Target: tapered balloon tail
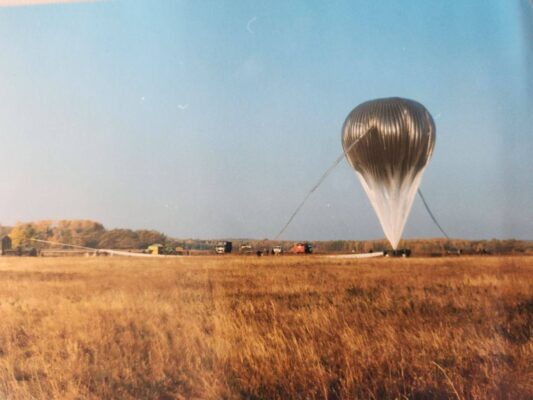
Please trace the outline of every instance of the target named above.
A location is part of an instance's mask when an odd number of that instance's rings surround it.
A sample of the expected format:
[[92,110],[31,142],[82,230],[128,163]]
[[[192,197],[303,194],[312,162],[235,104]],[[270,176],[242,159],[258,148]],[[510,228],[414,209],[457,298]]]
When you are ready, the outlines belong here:
[[393,249],[397,249],[398,244],[400,240],[415,197],[423,175],[423,169],[418,172],[414,171],[403,178],[398,174],[385,181],[381,179],[377,180],[370,175],[365,177],[357,172],[360,181],[377,215],[384,232]]
[[435,124],[430,114],[423,105],[413,100],[398,98],[388,98],[369,101],[361,104],[352,110],[345,121],[342,134],[342,143],[347,159],[356,172],[376,212],[385,234],[394,249],[397,248],[425,168],[432,154],[435,142]]

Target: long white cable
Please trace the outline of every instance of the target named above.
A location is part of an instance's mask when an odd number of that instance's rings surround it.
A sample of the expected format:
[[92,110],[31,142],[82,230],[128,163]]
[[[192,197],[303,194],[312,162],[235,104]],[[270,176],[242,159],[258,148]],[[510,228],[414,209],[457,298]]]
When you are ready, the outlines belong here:
[[[133,253],[126,251],[115,250],[107,249],[99,249],[83,246],[69,244],[39,239],[31,238],[30,240],[32,241],[49,244],[58,245],[69,247],[93,251],[97,253],[103,253],[111,255],[123,256],[132,257],[168,257],[165,255],[157,255],[142,253]],[[171,257],[176,257],[175,255]]]

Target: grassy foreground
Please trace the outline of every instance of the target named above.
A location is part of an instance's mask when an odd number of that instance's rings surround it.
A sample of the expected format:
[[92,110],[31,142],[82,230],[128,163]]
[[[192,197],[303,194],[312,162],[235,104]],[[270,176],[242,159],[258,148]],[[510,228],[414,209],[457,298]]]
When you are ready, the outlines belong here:
[[182,399],[307,399],[311,398],[334,399],[431,399],[435,398],[488,399],[533,399],[533,257],[507,257],[420,259],[341,260],[316,257],[191,257],[168,259],[98,258],[30,259],[0,258],[0,399]]

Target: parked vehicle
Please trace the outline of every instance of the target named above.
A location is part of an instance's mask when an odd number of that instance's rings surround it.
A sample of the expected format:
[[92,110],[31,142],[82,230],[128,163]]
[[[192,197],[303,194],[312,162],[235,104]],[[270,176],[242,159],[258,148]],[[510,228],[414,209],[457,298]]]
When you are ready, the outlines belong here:
[[251,245],[249,244],[242,244],[240,247],[240,253],[246,255],[254,254],[253,253],[253,249]]
[[215,247],[215,250],[216,254],[227,254],[231,253],[233,248],[232,243],[231,241],[219,241]]
[[146,252],[153,255],[172,255],[183,254],[183,248],[181,247],[176,247],[176,248],[168,245],[156,244],[152,244],[147,248]]
[[275,255],[279,255],[283,254],[283,247],[281,246],[273,246],[272,250],[272,254]]
[[297,243],[293,245],[290,251],[291,253],[296,254],[309,254],[313,253],[313,247],[311,243],[307,242],[303,242],[301,243]]

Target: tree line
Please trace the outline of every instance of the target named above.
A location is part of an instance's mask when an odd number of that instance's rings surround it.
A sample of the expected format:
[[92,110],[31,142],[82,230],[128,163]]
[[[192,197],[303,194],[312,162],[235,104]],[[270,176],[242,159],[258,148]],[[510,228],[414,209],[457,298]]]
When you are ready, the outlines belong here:
[[[192,250],[212,250],[218,240],[184,239],[173,239],[156,230],[106,229],[101,223],[89,220],[65,220],[57,221],[45,220],[36,222],[18,223],[12,227],[0,226],[0,236],[8,234],[12,241],[13,247],[22,246],[29,246],[39,248],[51,246],[44,243],[39,243],[31,239],[35,239],[99,249],[144,249],[155,243]],[[435,239],[409,239],[401,241],[399,247],[411,249],[414,254],[436,255],[460,251],[465,254],[491,253],[495,254],[518,253],[533,253],[533,241],[517,240],[513,239],[503,240],[493,239],[489,240]],[[364,253],[380,251],[391,249],[387,240],[375,240],[353,241],[349,240],[319,241],[312,242],[316,253]],[[288,251],[295,242],[291,241],[249,240],[237,239],[233,241],[234,249],[238,250],[242,244],[249,244],[255,249],[268,249],[275,245],[280,245]]]
[[[402,239],[399,244],[399,248],[408,248],[415,254],[432,255],[461,253],[462,254],[498,254],[521,253],[533,253],[533,241],[510,239],[501,240],[497,239],[483,240],[448,239],[442,238],[424,238],[422,239]],[[347,253],[351,252],[360,253],[366,253],[372,251],[383,251],[391,248],[387,240],[380,240],[349,241],[345,240],[315,242],[314,246],[317,252],[328,253]]]
[[166,243],[168,240],[164,234],[153,230],[112,229],[108,230],[100,223],[88,220],[67,220],[55,221],[46,220],[42,221],[23,223],[18,223],[8,231],[12,242],[13,247],[21,246],[44,247],[48,247],[49,245],[31,239],[35,239],[66,244],[93,248],[120,249],[143,249],[154,243]]

